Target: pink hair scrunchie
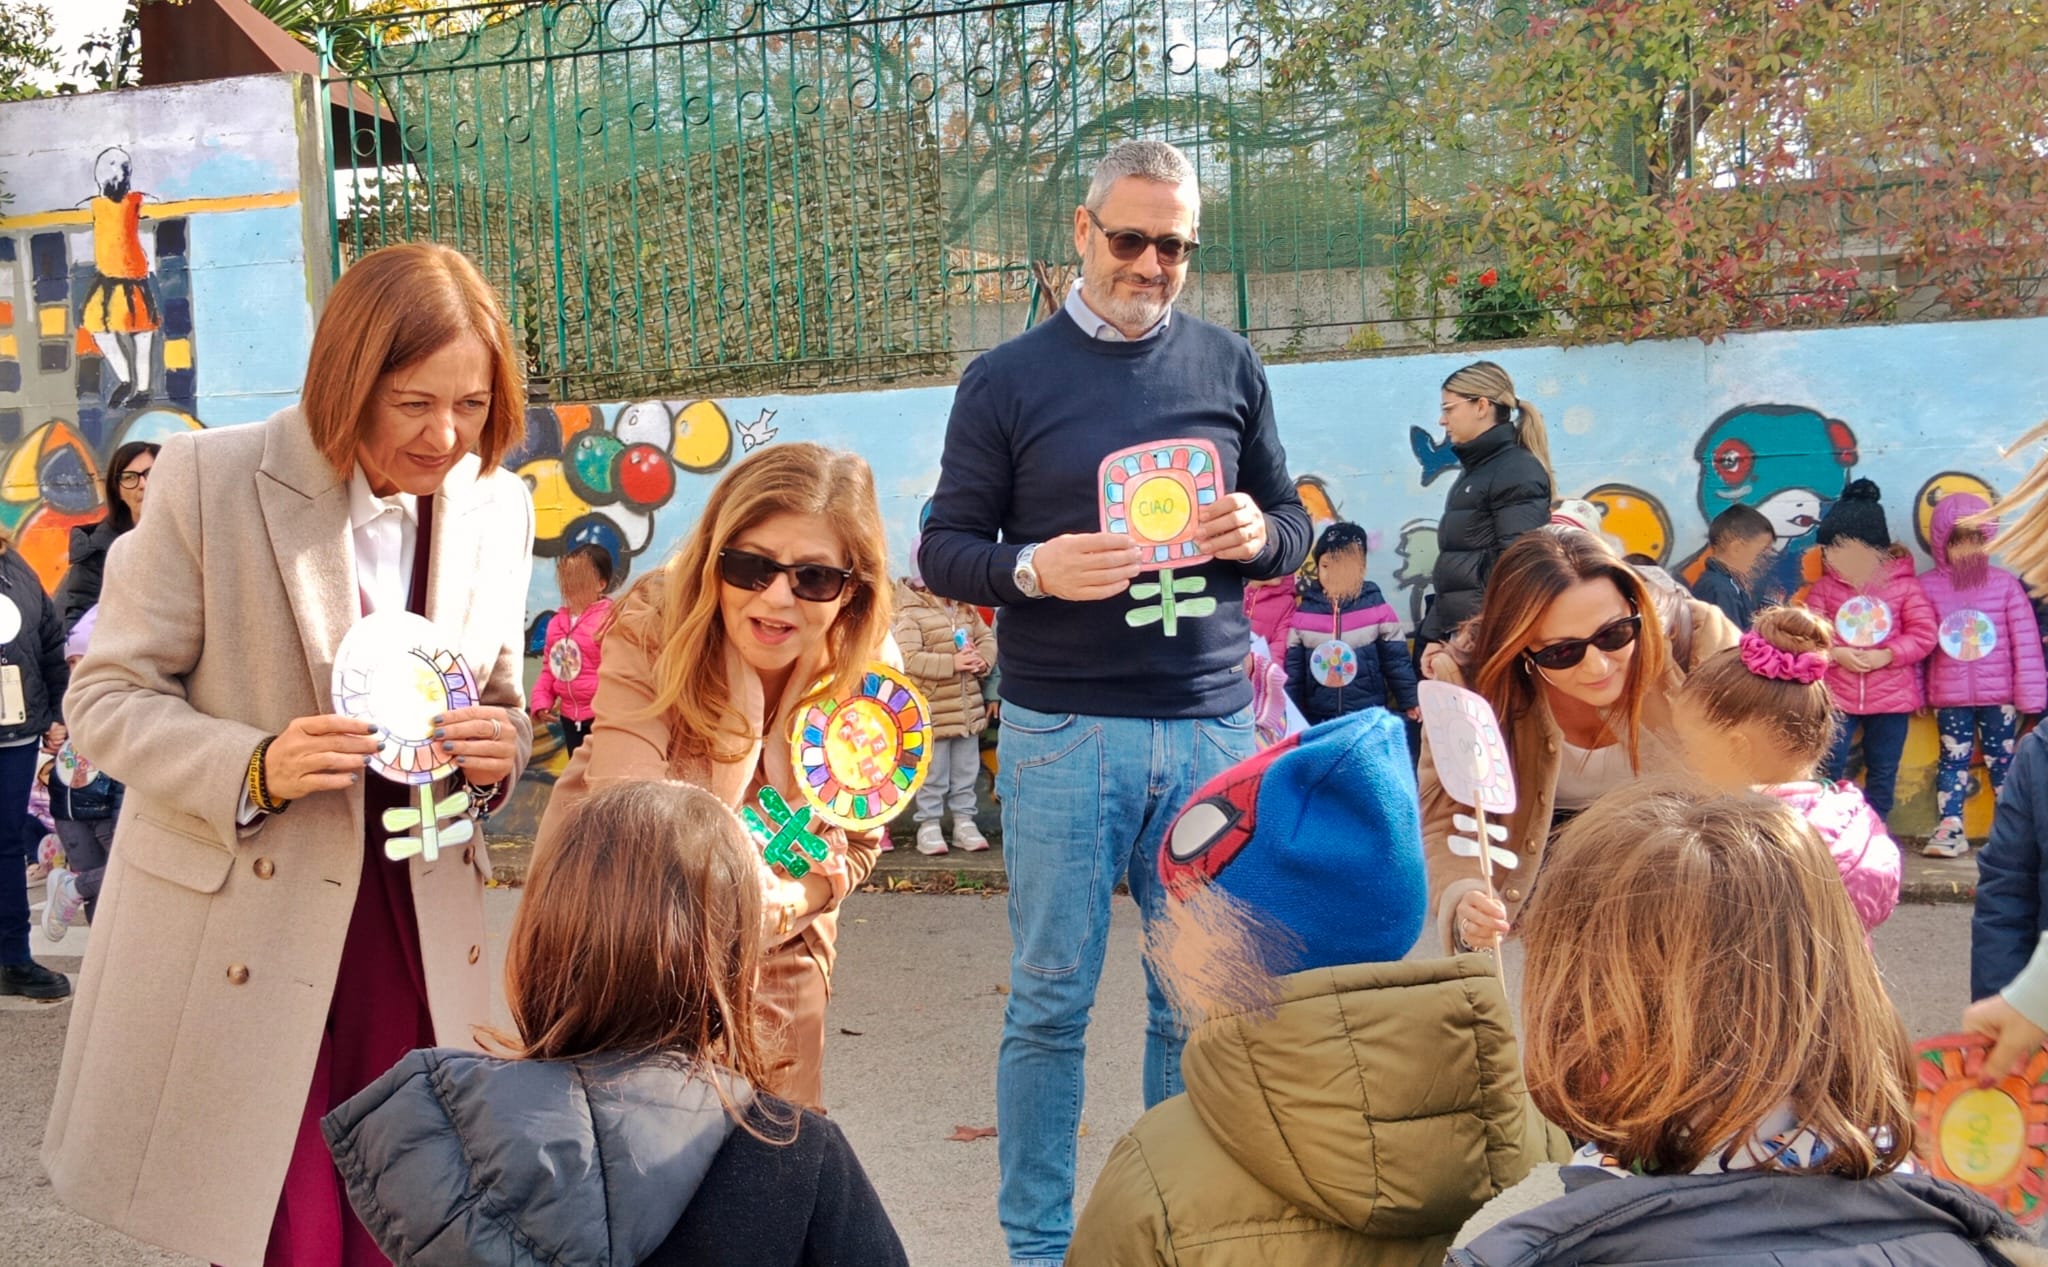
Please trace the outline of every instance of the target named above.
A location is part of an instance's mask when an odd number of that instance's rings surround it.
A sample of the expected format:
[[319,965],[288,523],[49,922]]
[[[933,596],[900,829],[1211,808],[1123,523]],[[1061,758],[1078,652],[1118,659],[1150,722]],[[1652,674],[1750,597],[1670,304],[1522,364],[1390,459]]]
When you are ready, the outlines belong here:
[[1759,634],[1750,631],[1742,633],[1739,644],[1741,659],[1751,673],[1768,679],[1809,685],[1825,677],[1830,661],[1826,655],[1815,652],[1790,652],[1776,647]]

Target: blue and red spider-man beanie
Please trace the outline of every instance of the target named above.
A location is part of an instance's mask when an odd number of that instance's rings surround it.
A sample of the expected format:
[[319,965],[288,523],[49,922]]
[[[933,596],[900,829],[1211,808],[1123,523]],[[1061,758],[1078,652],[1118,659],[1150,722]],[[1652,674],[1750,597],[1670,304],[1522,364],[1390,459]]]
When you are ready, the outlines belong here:
[[1427,891],[1417,790],[1402,725],[1393,714],[1375,707],[1332,720],[1284,741],[1223,773],[1200,789],[1169,830],[1157,863],[1168,894],[1165,915],[1149,928],[1147,952],[1178,1007],[1190,1017],[1222,1007],[1259,1007],[1274,996],[1273,980],[1290,973],[1354,963],[1398,961],[1413,947],[1423,928]]

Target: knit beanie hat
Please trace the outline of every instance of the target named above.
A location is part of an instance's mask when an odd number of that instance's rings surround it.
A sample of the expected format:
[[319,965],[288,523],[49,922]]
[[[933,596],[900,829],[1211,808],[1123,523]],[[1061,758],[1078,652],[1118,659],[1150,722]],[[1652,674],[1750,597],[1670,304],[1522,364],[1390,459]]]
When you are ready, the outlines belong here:
[[1817,530],[1816,540],[1823,548],[1841,540],[1860,542],[1880,551],[1889,549],[1892,543],[1878,485],[1868,479],[1855,479],[1848,483],[1840,497],[1822,518]]
[[1313,559],[1319,565],[1325,556],[1354,546],[1363,551],[1368,550],[1368,535],[1362,527],[1349,521],[1337,521],[1327,525],[1311,550]]
[[1165,913],[1147,928],[1147,956],[1175,1007],[1190,1021],[1219,1010],[1254,1010],[1271,1005],[1280,976],[1321,967],[1400,960],[1413,947],[1424,925],[1426,887],[1417,788],[1400,720],[1382,708],[1345,715],[1305,731],[1229,769],[1201,788],[1170,829],[1159,855],[1159,874],[1168,894]]

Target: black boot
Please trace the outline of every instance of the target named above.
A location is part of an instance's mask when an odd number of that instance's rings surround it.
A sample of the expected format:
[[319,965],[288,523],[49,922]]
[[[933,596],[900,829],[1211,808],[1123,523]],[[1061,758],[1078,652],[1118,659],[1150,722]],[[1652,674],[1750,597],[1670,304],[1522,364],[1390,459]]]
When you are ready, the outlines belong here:
[[27,963],[0,965],[0,995],[17,995],[32,999],[51,1000],[66,998],[72,993],[69,980],[62,974],[31,961]]

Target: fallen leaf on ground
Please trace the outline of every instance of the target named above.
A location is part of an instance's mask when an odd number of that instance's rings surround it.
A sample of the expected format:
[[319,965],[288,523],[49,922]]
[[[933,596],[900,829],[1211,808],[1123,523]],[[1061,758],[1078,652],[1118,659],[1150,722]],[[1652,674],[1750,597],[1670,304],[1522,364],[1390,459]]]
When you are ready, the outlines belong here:
[[839,1031],[842,1035],[849,1036],[863,1036],[864,1032],[859,1030],[844,1027],[840,1027]]
[[992,994],[1007,996],[1011,993],[1011,988],[1005,984],[997,984],[992,987]]
[[1086,1138],[1089,1134],[1089,1126],[1083,1121],[1079,1126],[1077,1134],[1077,1138]]
[[952,1134],[947,1137],[950,1142],[971,1142],[982,1139],[997,1137],[997,1127],[976,1127],[956,1124]]

